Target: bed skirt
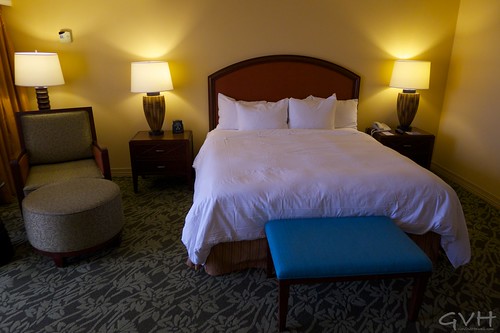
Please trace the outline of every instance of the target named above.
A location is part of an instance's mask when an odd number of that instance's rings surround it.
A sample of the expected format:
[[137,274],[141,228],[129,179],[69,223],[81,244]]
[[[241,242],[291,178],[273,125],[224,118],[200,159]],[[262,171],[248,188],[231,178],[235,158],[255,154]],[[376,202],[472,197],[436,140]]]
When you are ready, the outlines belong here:
[[[267,261],[267,240],[265,238],[250,241],[228,242],[218,244],[212,248],[205,265],[203,267],[209,275],[216,276],[225,274],[250,268],[259,268],[266,269]],[[429,232],[423,235],[408,234],[409,237],[424,251],[434,264],[438,261],[440,246],[440,236],[434,232]],[[188,259],[188,266],[195,268],[202,268],[199,266],[193,265]]]

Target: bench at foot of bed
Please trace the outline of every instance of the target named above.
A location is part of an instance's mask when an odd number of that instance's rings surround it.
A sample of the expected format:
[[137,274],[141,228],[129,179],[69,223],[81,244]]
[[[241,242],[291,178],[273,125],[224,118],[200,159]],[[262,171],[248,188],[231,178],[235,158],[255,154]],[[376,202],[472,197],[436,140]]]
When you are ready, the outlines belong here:
[[278,282],[278,322],[280,331],[285,330],[290,284],[307,284],[353,280],[379,279],[408,277],[415,279],[408,310],[409,320],[416,320],[428,279],[432,271],[432,262],[412,240],[387,217],[343,217],[341,218],[328,218],[273,220],[268,222],[265,227],[268,244],[268,274],[275,270]]

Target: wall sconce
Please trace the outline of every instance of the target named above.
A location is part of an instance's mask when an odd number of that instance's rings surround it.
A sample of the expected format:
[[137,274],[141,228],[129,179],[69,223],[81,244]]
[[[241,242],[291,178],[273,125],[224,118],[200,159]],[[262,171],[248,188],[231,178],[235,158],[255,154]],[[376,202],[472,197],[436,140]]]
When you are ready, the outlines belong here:
[[165,116],[165,101],[164,96],[159,94],[162,91],[173,90],[173,86],[170,73],[168,62],[158,61],[144,61],[140,62],[131,62],[131,92],[142,93],[148,93],[143,98],[143,107],[146,119],[151,129],[149,133],[152,136],[156,136],[163,135],[162,127]]
[[420,94],[415,91],[418,89],[429,89],[430,71],[431,62],[427,61],[397,60],[394,65],[393,73],[391,78],[390,87],[401,88],[404,90],[398,94],[397,103],[397,111],[398,119],[400,124],[398,128],[404,131],[411,131],[411,124],[415,116],[418,109]]
[[61,85],[65,83],[57,53],[52,53],[38,52],[15,52],[15,84],[18,86],[35,87],[38,106],[39,110],[46,110],[51,109],[48,91],[47,87],[52,86]]

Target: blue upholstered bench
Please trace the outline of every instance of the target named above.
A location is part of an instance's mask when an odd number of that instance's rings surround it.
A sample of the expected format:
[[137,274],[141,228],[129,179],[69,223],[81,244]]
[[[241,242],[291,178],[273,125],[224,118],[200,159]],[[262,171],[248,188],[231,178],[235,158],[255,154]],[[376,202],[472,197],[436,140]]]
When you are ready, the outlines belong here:
[[409,305],[409,320],[416,320],[427,282],[432,270],[432,263],[422,250],[388,217],[356,217],[273,220],[268,222],[265,227],[268,244],[268,275],[272,271],[273,265],[278,281],[279,295],[278,318],[280,331],[285,330],[290,285],[353,280],[412,277],[415,281]]

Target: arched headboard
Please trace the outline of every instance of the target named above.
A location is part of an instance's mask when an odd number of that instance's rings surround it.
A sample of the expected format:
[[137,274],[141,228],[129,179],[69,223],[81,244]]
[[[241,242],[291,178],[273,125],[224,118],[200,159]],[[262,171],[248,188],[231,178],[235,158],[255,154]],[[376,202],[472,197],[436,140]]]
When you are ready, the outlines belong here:
[[321,59],[306,56],[294,55],[271,55],[246,60],[233,64],[219,70],[208,77],[209,100],[209,130],[214,129],[218,123],[218,92],[239,100],[252,101],[256,100],[277,101],[283,98],[292,97],[301,99],[311,95],[327,98],[336,92],[337,99],[352,99],[359,98],[360,76],[341,66]]

